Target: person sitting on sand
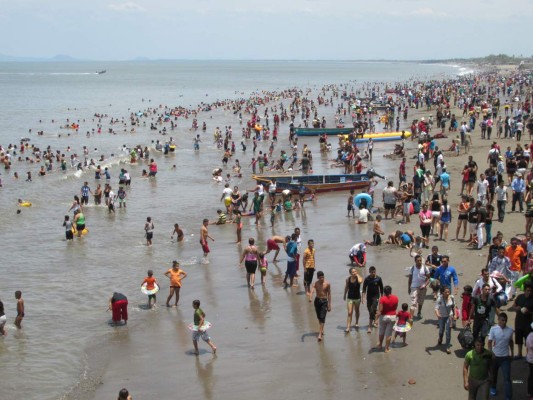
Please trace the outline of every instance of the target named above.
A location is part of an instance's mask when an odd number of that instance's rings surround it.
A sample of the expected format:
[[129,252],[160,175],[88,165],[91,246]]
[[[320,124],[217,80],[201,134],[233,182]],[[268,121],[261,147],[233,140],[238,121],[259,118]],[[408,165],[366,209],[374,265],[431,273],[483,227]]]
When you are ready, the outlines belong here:
[[369,218],[369,214],[370,214],[369,210],[365,208],[363,204],[361,204],[359,208],[359,214],[356,224],[365,224],[368,222]]
[[352,266],[355,263],[357,267],[364,268],[366,264],[366,245],[363,243],[356,243],[350,250],[349,254],[349,258]]

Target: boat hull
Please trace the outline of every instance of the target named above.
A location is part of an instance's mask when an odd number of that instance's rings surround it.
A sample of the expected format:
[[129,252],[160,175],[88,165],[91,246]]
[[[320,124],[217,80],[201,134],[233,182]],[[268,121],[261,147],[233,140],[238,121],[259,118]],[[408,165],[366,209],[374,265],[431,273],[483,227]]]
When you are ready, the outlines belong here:
[[348,134],[352,132],[354,128],[295,128],[295,132],[297,136],[318,136],[324,134],[333,135],[344,134]]
[[[401,140],[402,136],[402,132],[385,132],[381,133],[372,133],[364,134],[362,138],[356,139],[356,143],[360,143],[367,142],[371,137],[374,142],[391,141]],[[344,134],[337,136],[347,140],[349,135]],[[404,135],[405,138],[409,138],[411,136],[411,132],[405,132]]]
[[280,193],[285,190],[289,190],[293,193],[299,193],[303,184],[307,194],[312,192],[319,193],[338,191],[345,191],[363,189],[368,186],[368,176],[365,174],[355,174],[353,175],[275,175],[265,176],[255,175],[251,178],[262,183],[266,186],[274,179],[276,180],[276,192]]

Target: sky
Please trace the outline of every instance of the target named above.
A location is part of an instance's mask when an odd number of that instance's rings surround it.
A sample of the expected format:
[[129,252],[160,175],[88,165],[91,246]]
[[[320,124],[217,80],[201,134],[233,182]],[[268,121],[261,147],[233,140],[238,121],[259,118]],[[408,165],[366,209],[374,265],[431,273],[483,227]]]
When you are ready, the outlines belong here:
[[358,60],[373,59],[418,60],[479,57],[493,54],[533,56],[533,0],[368,0],[338,0],[334,1],[314,0],[132,0],[0,0],[0,54],[21,57],[51,57],[60,54],[86,60],[129,60],[141,57],[152,59],[291,59],[305,60],[326,59]]

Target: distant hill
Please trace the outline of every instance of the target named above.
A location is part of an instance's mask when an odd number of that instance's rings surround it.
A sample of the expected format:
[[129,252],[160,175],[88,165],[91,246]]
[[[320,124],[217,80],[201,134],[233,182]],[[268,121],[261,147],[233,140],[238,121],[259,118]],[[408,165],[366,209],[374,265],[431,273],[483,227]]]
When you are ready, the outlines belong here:
[[81,61],[67,55],[57,55],[49,58],[33,57],[22,57],[12,56],[0,54],[0,62],[66,62]]

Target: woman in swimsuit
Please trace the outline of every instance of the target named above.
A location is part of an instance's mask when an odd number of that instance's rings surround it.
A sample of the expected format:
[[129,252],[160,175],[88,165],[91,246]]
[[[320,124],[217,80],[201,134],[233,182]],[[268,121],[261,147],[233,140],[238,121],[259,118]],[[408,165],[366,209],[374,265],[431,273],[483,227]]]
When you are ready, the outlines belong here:
[[455,240],[458,240],[458,236],[461,228],[462,225],[463,227],[463,239],[465,239],[468,219],[468,210],[470,207],[470,203],[468,200],[468,196],[463,196],[461,202],[458,207],[458,221],[456,231],[456,235]]
[[248,287],[254,289],[255,278],[255,274],[257,267],[258,250],[255,245],[255,241],[252,237],[249,240],[249,246],[246,247],[241,257],[240,263],[245,262],[245,266],[247,273],[246,275]]
[[357,330],[359,326],[358,324],[360,313],[359,311],[361,299],[361,290],[360,286],[363,280],[363,279],[358,273],[356,268],[352,267],[350,270],[350,276],[346,280],[344,292],[344,300],[347,301],[347,312],[348,310],[347,323],[346,328],[344,332],[349,334],[352,320],[352,315],[355,311],[355,329]]

